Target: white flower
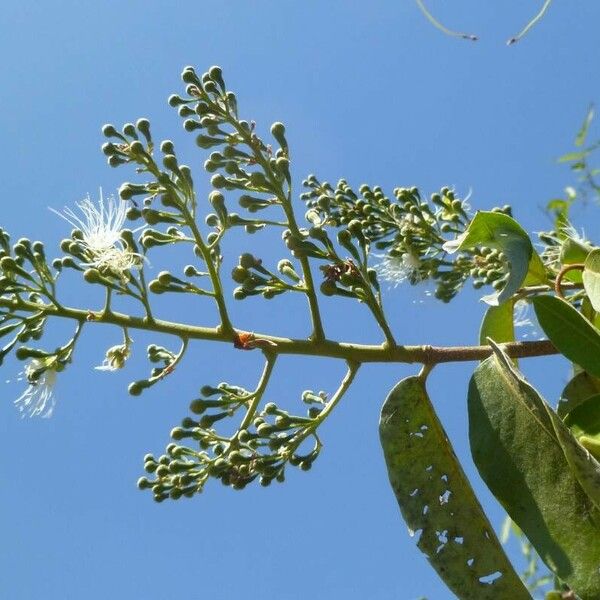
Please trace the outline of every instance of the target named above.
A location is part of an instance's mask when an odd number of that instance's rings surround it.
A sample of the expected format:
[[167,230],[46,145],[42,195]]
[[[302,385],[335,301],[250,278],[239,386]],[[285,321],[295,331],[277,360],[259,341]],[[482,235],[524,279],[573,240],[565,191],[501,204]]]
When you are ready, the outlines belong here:
[[413,283],[417,281],[421,278],[419,271],[421,265],[421,261],[418,256],[410,252],[406,252],[400,256],[391,256],[387,255],[377,256],[383,259],[374,267],[381,278],[390,283],[395,287],[407,280]]
[[128,344],[124,343],[124,344],[117,345],[110,348],[106,351],[105,359],[101,365],[95,367],[96,370],[105,371],[115,371],[121,369],[124,365],[130,354],[130,349]]
[[82,244],[87,260],[84,266],[96,268],[102,272],[109,271],[123,276],[124,272],[133,268],[140,268],[142,257],[126,248],[121,238],[121,234],[126,219],[127,203],[111,196],[105,201],[100,188],[100,200],[96,205],[89,196],[75,205],[81,214],[78,214],[70,208],[65,207],[62,213],[50,208],[75,228],[82,232]]
[[25,367],[24,375],[29,384],[27,388],[19,398],[14,401],[15,405],[20,412],[22,416],[49,418],[54,410],[56,400],[54,394],[54,388],[57,372],[54,368],[54,357],[51,357],[51,361],[40,359],[32,359],[30,363]]
[[586,239],[584,231],[578,232],[571,223],[567,221],[556,233],[546,235],[553,240],[554,245],[544,245],[542,255],[546,264],[551,268],[556,269],[560,269],[563,258],[563,249],[566,242],[570,240],[577,245],[591,249],[590,242]]

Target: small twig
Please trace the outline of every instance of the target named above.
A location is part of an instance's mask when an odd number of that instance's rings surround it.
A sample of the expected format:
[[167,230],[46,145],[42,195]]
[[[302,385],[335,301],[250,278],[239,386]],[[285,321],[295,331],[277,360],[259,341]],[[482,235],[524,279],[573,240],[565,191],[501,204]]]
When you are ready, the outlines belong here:
[[432,25],[447,35],[454,37],[458,37],[464,39],[472,41],[478,41],[478,36],[462,32],[455,31],[450,29],[446,27],[436,19],[433,16],[429,11],[424,4],[422,0],[415,0],[418,6],[424,15],[429,21]]
[[584,270],[585,266],[583,263],[575,263],[577,264],[564,265],[559,272],[555,279],[554,288],[556,295],[565,300],[565,296],[562,292],[562,281],[566,274],[571,271],[576,270]]
[[552,0],[545,0],[545,1],[541,9],[529,22],[521,32],[507,40],[507,45],[512,45],[519,41],[523,37],[527,34],[529,30],[537,24],[543,17],[547,11],[551,4]]

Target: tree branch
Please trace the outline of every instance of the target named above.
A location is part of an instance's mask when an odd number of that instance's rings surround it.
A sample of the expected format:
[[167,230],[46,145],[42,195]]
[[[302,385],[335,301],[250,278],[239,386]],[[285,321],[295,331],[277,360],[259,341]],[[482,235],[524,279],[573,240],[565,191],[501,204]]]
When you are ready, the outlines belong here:
[[[258,333],[253,333],[257,348],[262,340],[272,354],[322,356],[360,363],[376,362],[389,363],[418,363],[430,365],[440,363],[477,361],[485,359],[493,353],[490,346],[465,346],[439,347],[426,345],[422,346],[406,346],[366,345],[328,340],[316,341],[309,339],[294,339]],[[82,321],[88,320],[94,323],[112,324],[125,328],[150,331],[172,335],[182,338],[225,342],[233,344],[238,332],[184,324],[158,319],[150,320],[144,317],[139,317],[113,312],[107,314],[74,308],[37,303],[21,299],[0,298],[0,307],[17,310]],[[523,358],[558,354],[558,351],[549,340],[514,342],[500,345],[505,353],[512,358]]]

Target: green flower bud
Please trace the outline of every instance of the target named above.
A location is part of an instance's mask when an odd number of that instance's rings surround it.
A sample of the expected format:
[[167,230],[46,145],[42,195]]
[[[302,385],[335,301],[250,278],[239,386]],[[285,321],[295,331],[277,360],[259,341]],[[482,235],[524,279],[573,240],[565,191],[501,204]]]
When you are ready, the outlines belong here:
[[264,174],[259,171],[255,171],[250,174],[250,183],[253,187],[261,189],[264,188],[270,189],[270,186]]
[[178,95],[174,94],[168,97],[168,104],[173,107],[176,107],[182,104],[184,104],[185,101]]
[[261,261],[256,258],[250,253],[243,253],[239,258],[239,265],[244,268],[249,269],[255,268],[261,264]]
[[127,123],[123,126],[122,130],[124,135],[137,139],[137,131],[135,127],[132,123]]
[[170,285],[173,281],[173,276],[167,271],[162,271],[158,274],[157,278],[160,284],[164,286],[166,286]]
[[162,464],[157,468],[156,473],[157,477],[162,479],[168,476],[168,469],[167,465]]
[[186,265],[183,270],[183,274],[187,277],[192,277],[199,276],[202,274],[192,265]]
[[205,223],[210,227],[214,227],[218,225],[219,225],[219,221],[218,216],[213,213],[211,213],[207,215],[205,219]]
[[107,142],[102,145],[101,150],[105,156],[110,157],[115,154],[117,150],[116,146],[113,143]]
[[211,186],[217,189],[219,189],[224,188],[227,184],[227,180],[222,174],[218,173],[211,178]]
[[200,123],[194,119],[186,119],[183,124],[184,128],[187,132],[191,132],[201,127]]
[[172,429],[170,433],[170,437],[175,440],[180,440],[184,438],[186,434],[185,430],[180,427],[176,427]]
[[139,155],[143,153],[144,153],[144,147],[142,143],[137,140],[132,142],[129,145],[129,149],[132,154]]
[[274,402],[270,402],[265,405],[264,410],[265,414],[275,414],[277,410],[277,406]]
[[176,156],[172,154],[166,154],[163,158],[163,164],[165,168],[171,171],[175,171],[178,169],[178,165]]
[[[84,279],[87,283],[94,284],[103,283],[104,279],[98,270],[93,268],[89,268],[85,270],[83,275]],[[0,268],[1,266],[1,260],[0,262]]]
[[224,90],[225,89],[225,85],[224,81],[222,77],[222,71],[220,67],[216,66],[212,66],[208,71],[208,74],[211,80],[215,82],[218,85]]
[[242,284],[246,279],[249,275],[249,271],[241,266],[236,266],[232,271],[231,275],[233,280],[237,283]]
[[197,399],[193,401],[192,401],[190,405],[190,410],[195,414],[201,415],[202,414],[206,411],[207,407],[208,407],[206,402],[201,399]]
[[285,137],[285,127],[283,123],[279,122],[272,123],[271,130],[270,130],[272,135],[275,139],[282,149],[287,149],[288,147],[287,141]]
[[139,380],[131,383],[128,387],[128,393],[133,396],[139,396],[145,388],[149,387],[149,384],[147,380]]
[[332,281],[326,280],[321,283],[320,289],[321,293],[326,296],[332,296],[336,294],[338,290],[336,284]]
[[120,134],[119,134],[114,126],[110,124],[107,124],[102,127],[102,134],[106,137],[120,137]]
[[141,118],[136,121],[136,127],[138,130],[147,140],[149,142],[151,141],[150,124],[149,120],[145,118]]
[[238,300],[242,300],[245,299],[248,295],[245,290],[241,287],[238,287],[234,289],[233,295],[234,299]]
[[123,159],[113,155],[109,157],[107,161],[110,167],[115,168],[121,165],[126,163],[128,161],[125,159]]
[[270,435],[274,430],[273,426],[267,423],[263,423],[257,427],[257,431],[258,435],[262,437],[266,437]]
[[150,488],[152,484],[150,483],[146,477],[140,477],[137,482],[137,488],[141,490],[148,489]]
[[[220,145],[224,143],[224,141],[222,138],[218,138],[201,134],[197,136],[196,141],[198,146],[204,149],[209,149],[212,147]],[[207,167],[207,163],[205,163],[205,168]]]
[[165,292],[166,290],[160,282],[156,279],[155,279],[150,282],[148,286],[150,291],[155,294],[161,294]]

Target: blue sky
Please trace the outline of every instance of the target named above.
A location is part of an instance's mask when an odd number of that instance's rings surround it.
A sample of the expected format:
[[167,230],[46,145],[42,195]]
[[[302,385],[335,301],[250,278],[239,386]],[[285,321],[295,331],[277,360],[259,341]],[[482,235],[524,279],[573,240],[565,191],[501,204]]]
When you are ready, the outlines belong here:
[[[427,23],[411,0],[303,2],[57,2],[13,2],[3,7],[0,48],[3,58],[0,124],[3,201],[2,224],[13,236],[44,240],[55,256],[68,230],[47,208],[67,206],[102,187],[107,194],[134,174],[108,168],[100,151],[102,125],[149,117],[156,138],[171,138],[194,171],[200,198],[207,197],[209,177],[201,170],[206,155],[196,147],[165,99],[180,88],[179,73],[189,63],[201,70],[219,63],[230,88],[237,92],[242,114],[256,121],[262,133],[277,119],[286,122],[297,184],[310,172],[332,182],[343,176],[356,186],[364,182],[386,187],[418,185],[426,194],[451,184],[478,209],[508,203],[530,231],[547,227],[542,207],[573,181],[569,172],[554,159],[567,150],[590,101],[600,99],[596,42],[600,5],[592,0],[573,3],[557,0],[542,23],[518,45],[507,49],[505,39],[517,32],[537,9],[538,2],[457,0],[451,3],[429,0],[430,7],[448,24],[481,35],[477,44],[446,38]],[[422,595],[434,600],[451,597],[409,538],[388,485],[377,436],[378,411],[387,392],[398,379],[416,370],[408,366],[373,366],[363,369],[350,393],[323,427],[324,451],[310,473],[292,472],[285,485],[234,492],[212,483],[201,498],[158,505],[135,487],[145,452],[160,453],[201,385],[225,380],[252,386],[258,377],[261,357],[220,345],[196,344],[183,364],[168,380],[137,399],[126,395],[127,383],[147,373],[142,349],[157,338],[134,332],[135,354],[127,371],[111,375],[93,370],[108,347],[120,341],[117,329],[88,327],[72,366],[57,383],[58,406],[51,420],[20,420],[11,401],[21,393],[18,362],[7,360],[2,368],[3,391],[0,407],[0,532],[0,596],[14,600],[217,598],[412,600]],[[470,289],[446,307],[425,296],[426,287],[389,289],[385,300],[397,339],[403,343],[473,344],[484,308]],[[458,453],[496,527],[504,516],[476,475],[467,447],[465,392],[472,364],[437,368],[431,378],[430,393]],[[343,368],[333,360],[283,359],[266,397],[296,407],[303,389],[335,390]],[[284,297],[268,303],[257,298],[230,304],[238,328],[301,336],[308,328],[304,303]],[[327,301],[323,307],[329,337],[375,343],[380,336],[359,305]],[[274,262],[286,254],[276,234],[232,238],[224,247],[229,269],[241,251],[249,250]],[[531,378],[552,400],[567,377],[567,364],[557,359],[537,359],[526,367]],[[175,306],[161,300],[159,315],[211,326],[216,321],[213,307],[203,302]],[[100,306],[101,297],[72,277],[65,280],[64,299],[86,309]],[[580,212],[588,235],[597,234],[593,209]],[[49,331],[49,340],[62,340],[67,330],[58,326]]]

